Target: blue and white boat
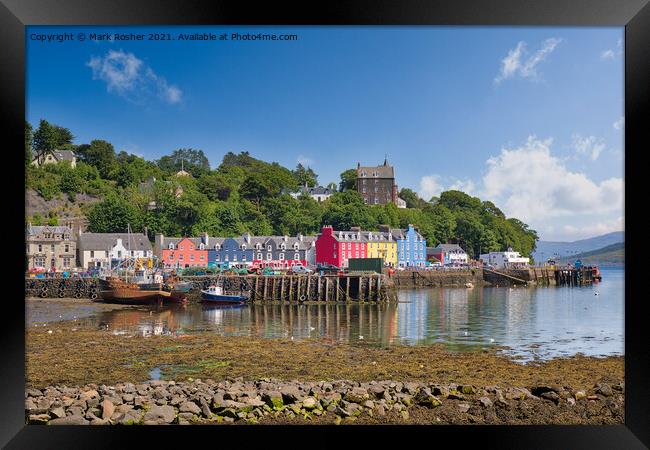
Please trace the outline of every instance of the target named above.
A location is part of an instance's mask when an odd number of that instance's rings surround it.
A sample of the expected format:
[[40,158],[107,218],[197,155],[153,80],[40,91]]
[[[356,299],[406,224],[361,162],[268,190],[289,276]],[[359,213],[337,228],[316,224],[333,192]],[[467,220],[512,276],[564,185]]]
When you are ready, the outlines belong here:
[[240,304],[246,302],[248,299],[248,297],[240,295],[234,294],[228,294],[224,293],[222,287],[214,285],[210,285],[207,289],[201,291],[201,296],[203,301],[206,302],[228,304]]

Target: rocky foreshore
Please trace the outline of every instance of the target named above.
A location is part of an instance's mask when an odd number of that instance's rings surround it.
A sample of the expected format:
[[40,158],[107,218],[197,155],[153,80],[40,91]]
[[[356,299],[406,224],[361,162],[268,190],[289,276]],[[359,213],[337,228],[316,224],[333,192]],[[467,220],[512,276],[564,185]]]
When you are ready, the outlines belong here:
[[153,381],[141,384],[124,383],[111,386],[89,384],[82,387],[51,386],[43,389],[28,388],[25,394],[26,422],[30,424],[73,425],[130,425],[258,423],[262,424],[305,423],[333,424],[360,423],[479,424],[619,424],[624,422],[624,383],[614,384],[597,383],[589,390],[575,390],[568,386],[539,385],[526,388],[520,387],[479,386],[418,382],[378,381],[363,382],[343,381],[324,382],[282,381],[267,378],[256,381],[244,381],[241,377],[226,381],[194,380],[185,382]]

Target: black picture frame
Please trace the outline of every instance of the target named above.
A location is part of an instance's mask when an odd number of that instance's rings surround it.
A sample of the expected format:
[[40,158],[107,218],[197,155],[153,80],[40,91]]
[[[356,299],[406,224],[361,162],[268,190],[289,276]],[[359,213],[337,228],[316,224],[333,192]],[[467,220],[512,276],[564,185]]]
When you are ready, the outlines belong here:
[[[202,445],[198,439],[204,438],[212,445],[223,445],[225,437],[238,439],[241,445],[251,446],[251,435],[267,445],[312,445],[320,442],[335,446],[347,443],[351,433],[368,432],[363,438],[366,445],[384,441],[391,434],[415,446],[418,439],[426,443],[442,445],[448,437],[457,446],[473,441],[482,447],[517,448],[643,448],[650,445],[650,382],[646,300],[643,295],[644,267],[642,253],[647,244],[641,240],[645,203],[634,201],[635,191],[643,200],[645,189],[642,157],[650,141],[650,127],[643,124],[643,117],[650,117],[650,7],[647,0],[517,0],[395,1],[360,0],[344,2],[263,3],[254,5],[230,0],[209,1],[147,0],[67,0],[0,0],[0,60],[1,118],[10,140],[5,146],[5,173],[12,184],[3,197],[6,211],[12,212],[9,228],[5,227],[5,288],[4,322],[1,329],[4,357],[1,367],[0,444],[9,448],[65,448],[112,447],[129,442],[137,436],[145,438],[146,445],[158,445],[177,439],[190,445]],[[24,236],[24,198],[18,193],[22,189],[20,171],[11,170],[11,166],[23,168],[21,147],[25,114],[25,25],[77,25],[93,25],[222,25],[477,25],[562,26],[625,26],[625,189],[625,252],[626,256],[625,291],[625,426],[576,426],[372,427],[223,427],[53,427],[25,426],[24,408],[25,334],[24,327],[24,296],[22,255],[25,243],[17,236]]]

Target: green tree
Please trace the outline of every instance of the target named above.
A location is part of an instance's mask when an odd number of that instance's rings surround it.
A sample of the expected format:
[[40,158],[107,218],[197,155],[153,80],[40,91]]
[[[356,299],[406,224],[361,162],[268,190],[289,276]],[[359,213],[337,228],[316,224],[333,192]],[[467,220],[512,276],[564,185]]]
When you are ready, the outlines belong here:
[[25,121],[25,160],[26,168],[29,167],[33,159],[32,147],[33,141],[33,130],[31,124],[27,121]]
[[112,144],[103,140],[94,140],[89,144],[80,145],[77,149],[77,154],[82,161],[96,168],[99,172],[101,177],[106,179],[118,166],[114,148]]
[[348,169],[341,173],[340,176],[341,180],[339,186],[339,191],[356,190],[357,174],[356,169]]
[[115,195],[110,195],[102,201],[94,205],[88,215],[88,228],[89,232],[106,233],[126,232],[129,224],[134,232],[142,232],[144,214],[125,198]]
[[300,162],[296,167],[296,169],[292,171],[298,185],[303,186],[313,187],[317,185],[317,174],[309,167],[305,168]]
[[182,169],[197,177],[210,170],[210,167],[208,159],[202,150],[187,148],[182,148],[173,151],[171,155],[160,158],[157,162],[158,167],[165,172],[172,174],[177,172]]
[[405,201],[407,208],[419,208],[423,207],[426,202],[419,198],[418,194],[412,190],[408,188],[402,188],[399,193],[399,197]]
[[53,153],[59,142],[59,134],[54,126],[45,120],[41,120],[38,128],[33,134],[33,146],[36,158],[39,165],[43,163],[48,155]]

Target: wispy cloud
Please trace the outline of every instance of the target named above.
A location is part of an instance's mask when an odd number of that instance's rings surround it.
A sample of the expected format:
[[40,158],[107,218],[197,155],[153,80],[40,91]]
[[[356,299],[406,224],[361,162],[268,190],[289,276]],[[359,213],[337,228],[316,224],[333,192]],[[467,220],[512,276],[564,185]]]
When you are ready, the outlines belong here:
[[528,57],[527,45],[525,41],[520,41],[515,48],[510,50],[505,58],[502,59],[500,72],[494,80],[497,85],[504,80],[511,78],[519,77],[529,79],[534,81],[538,81],[542,78],[537,69],[537,67],[557,46],[562,40],[561,38],[552,37],[547,39],[542,42],[541,46],[535,53]]
[[297,163],[298,163],[306,167],[310,166],[314,164],[314,160],[308,157],[301,154],[297,158]]
[[613,123],[613,128],[617,130],[622,130],[624,127],[624,118],[622,115],[618,120]]
[[155,97],[169,104],[175,104],[182,101],[182,92],[177,86],[169,84],[164,77],[160,76],[132,53],[125,52],[121,50],[110,50],[102,57],[93,56],[86,64],[93,71],[93,78],[106,82],[108,92],[114,93],[136,103],[145,103],[150,97]]
[[593,161],[597,160],[600,155],[605,148],[605,144],[602,139],[597,138],[593,136],[584,137],[577,133],[572,135],[572,141],[573,147],[578,154],[584,155],[588,155]]
[[462,191],[470,195],[476,195],[476,185],[471,179],[444,178],[436,174],[431,175],[423,176],[420,180],[420,187],[419,194],[421,198],[428,201],[431,197],[440,195],[443,191],[452,190],[457,190]]
[[619,38],[617,42],[616,49],[617,50],[611,49],[607,49],[601,52],[600,55],[600,59],[603,60],[614,60],[617,56],[622,55],[623,51],[622,44],[622,38]]

